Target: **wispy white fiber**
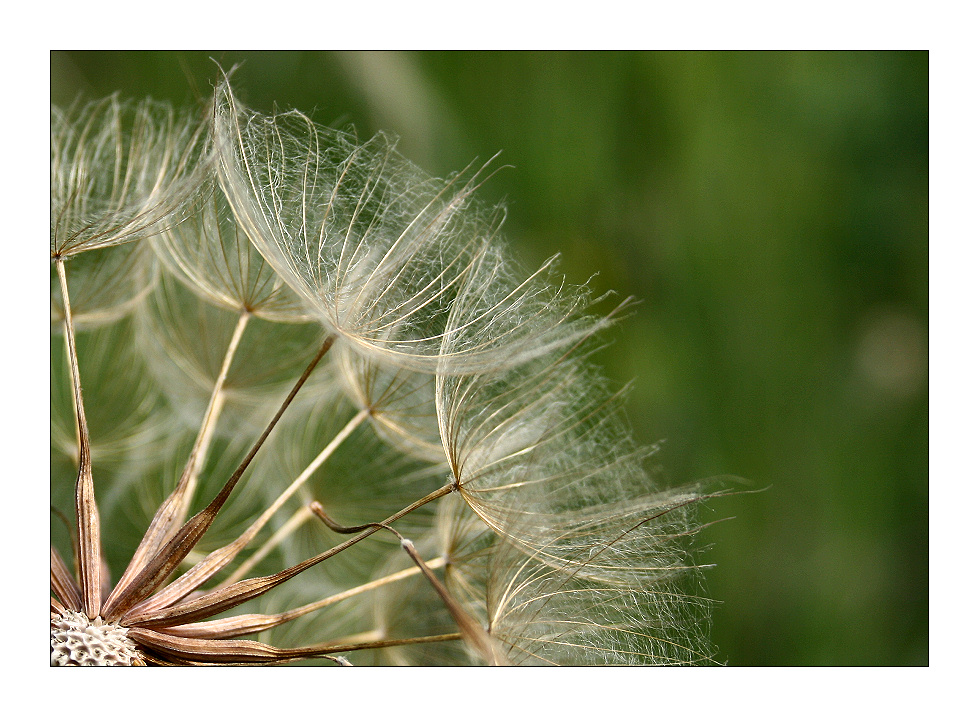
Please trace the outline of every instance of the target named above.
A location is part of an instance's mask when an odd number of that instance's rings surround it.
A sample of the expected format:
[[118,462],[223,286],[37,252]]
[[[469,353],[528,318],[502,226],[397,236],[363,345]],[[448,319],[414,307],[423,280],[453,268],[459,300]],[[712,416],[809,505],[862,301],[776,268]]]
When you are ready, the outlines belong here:
[[203,154],[206,132],[202,123],[190,113],[179,114],[169,105],[152,101],[126,102],[114,95],[103,100],[77,105],[65,111],[52,106],[51,165],[51,256],[66,258],[84,251],[125,243],[158,231],[165,222],[175,220],[200,188],[202,174],[207,171],[207,161]]
[[411,369],[464,374],[519,361],[575,340],[596,323],[579,312],[589,302],[586,290],[561,286],[553,260],[531,275],[517,279],[496,242],[502,216],[482,210],[472,196],[487,168],[469,169],[444,181],[428,177],[397,153],[394,141],[381,133],[363,143],[343,132],[318,126],[297,111],[266,117],[242,107],[226,82],[218,87],[214,111],[214,137],[220,181],[238,222],[259,251],[324,324],[362,352]]

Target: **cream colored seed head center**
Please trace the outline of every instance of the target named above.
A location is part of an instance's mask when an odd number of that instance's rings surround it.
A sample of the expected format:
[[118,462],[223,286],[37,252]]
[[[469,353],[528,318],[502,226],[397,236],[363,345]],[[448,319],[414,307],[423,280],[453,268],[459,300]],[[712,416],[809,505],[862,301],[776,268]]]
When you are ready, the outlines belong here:
[[72,611],[67,611],[60,615],[53,616],[51,623],[51,666],[130,666],[144,664],[140,657],[135,643],[127,637],[127,630],[114,623],[103,623],[101,616],[90,620],[85,614]]

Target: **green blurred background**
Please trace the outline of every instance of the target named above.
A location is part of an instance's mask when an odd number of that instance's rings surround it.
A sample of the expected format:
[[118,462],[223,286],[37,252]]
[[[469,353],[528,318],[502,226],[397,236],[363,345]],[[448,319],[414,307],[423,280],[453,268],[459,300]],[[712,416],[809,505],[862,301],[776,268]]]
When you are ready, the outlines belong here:
[[733,665],[920,665],[928,663],[928,281],[928,53],[472,53],[198,52],[53,52],[51,58],[52,101],[59,103],[116,92],[189,104],[207,99],[218,68],[242,63],[233,82],[243,102],[258,110],[297,107],[324,124],[355,125],[363,138],[380,129],[398,134],[401,152],[432,174],[444,175],[502,151],[496,165],[507,164],[481,191],[486,202],[508,202],[507,238],[529,267],[560,251],[569,280],[616,292],[643,300],[614,334],[614,345],[600,356],[616,381],[635,379],[630,415],[640,441],[665,441],[659,458],[669,481],[682,482],[718,476],[739,476],[763,492],[715,500],[705,519],[737,516],[707,529],[709,595],[718,600],[713,631],[719,658]]

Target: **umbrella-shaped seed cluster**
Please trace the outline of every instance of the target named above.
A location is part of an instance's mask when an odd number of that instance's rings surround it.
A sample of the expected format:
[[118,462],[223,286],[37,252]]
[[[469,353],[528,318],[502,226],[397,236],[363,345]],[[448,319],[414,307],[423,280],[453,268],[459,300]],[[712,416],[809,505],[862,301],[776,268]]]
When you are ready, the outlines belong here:
[[52,665],[273,664],[312,659],[337,664],[687,664],[712,662],[706,633],[707,601],[698,595],[699,568],[689,548],[703,491],[662,487],[645,468],[653,451],[633,443],[622,414],[622,392],[611,389],[591,358],[621,306],[602,312],[585,287],[566,286],[553,261],[526,273],[509,257],[499,237],[503,212],[482,207],[474,196],[487,168],[470,168],[446,179],[430,178],[398,154],[393,140],[382,134],[362,143],[352,134],[319,126],[297,111],[264,116],[241,105],[224,78],[206,111],[181,113],[161,103],[109,99],[52,111]]

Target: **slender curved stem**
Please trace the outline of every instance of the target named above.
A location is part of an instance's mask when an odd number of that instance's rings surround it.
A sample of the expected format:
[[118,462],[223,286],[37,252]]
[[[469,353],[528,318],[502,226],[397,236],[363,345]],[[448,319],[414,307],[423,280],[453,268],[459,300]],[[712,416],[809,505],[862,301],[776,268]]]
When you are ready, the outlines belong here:
[[95,499],[92,472],[89,434],[83,401],[76,343],[65,268],[63,259],[59,258],[55,260],[64,306],[66,343],[70,368],[79,445],[79,469],[76,484],[75,505],[79,555],[79,567],[82,598],[82,609],[88,617],[93,619],[99,614],[102,587],[101,572],[102,566],[99,515]]

